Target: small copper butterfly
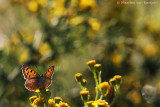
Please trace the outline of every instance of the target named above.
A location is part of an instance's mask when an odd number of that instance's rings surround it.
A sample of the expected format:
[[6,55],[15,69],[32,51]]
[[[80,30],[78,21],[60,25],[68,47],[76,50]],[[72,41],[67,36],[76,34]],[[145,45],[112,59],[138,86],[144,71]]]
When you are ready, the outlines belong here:
[[27,89],[31,91],[34,91],[41,88],[47,88],[51,85],[52,81],[52,77],[54,70],[54,66],[52,66],[46,71],[44,75],[41,75],[39,74],[34,70],[32,68],[25,65],[22,65],[22,73],[24,77],[25,80],[26,78],[25,84],[24,84]]

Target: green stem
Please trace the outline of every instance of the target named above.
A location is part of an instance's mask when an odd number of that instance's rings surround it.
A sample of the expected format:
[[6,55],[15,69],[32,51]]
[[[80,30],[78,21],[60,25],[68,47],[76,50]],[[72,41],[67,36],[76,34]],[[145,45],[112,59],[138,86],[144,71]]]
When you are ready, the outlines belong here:
[[100,86],[101,82],[101,70],[98,74],[99,84]]
[[98,86],[98,82],[96,72],[93,71],[93,73],[96,85],[96,93],[95,102],[98,98],[99,92]]
[[102,100],[104,96],[103,97],[103,93],[101,93],[100,99]]
[[86,107],[88,107],[87,102],[84,102],[85,106]]
[[80,86],[82,90],[86,90],[86,88],[82,86],[81,82],[79,82]]
[[119,86],[116,85],[115,87],[114,85],[115,93],[116,91],[115,96],[111,104],[110,105],[110,106],[114,106],[113,105],[117,99],[119,95]]

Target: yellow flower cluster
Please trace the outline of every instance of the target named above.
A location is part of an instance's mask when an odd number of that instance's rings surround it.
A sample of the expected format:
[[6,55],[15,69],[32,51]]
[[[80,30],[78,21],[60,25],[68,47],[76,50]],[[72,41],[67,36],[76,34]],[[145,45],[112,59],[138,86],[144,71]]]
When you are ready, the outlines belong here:
[[110,106],[107,101],[103,100],[102,99],[108,95],[111,96],[109,95],[115,94],[115,99],[114,97],[112,104],[111,102],[111,106],[115,101],[116,100],[119,93],[120,84],[121,82],[122,76],[118,75],[116,75],[112,78],[109,80],[109,84],[108,82],[101,82],[101,78],[102,66],[101,64],[96,64],[96,61],[95,60],[91,60],[86,63],[87,64],[89,68],[92,72],[93,73],[96,85],[95,87],[96,91],[96,94],[95,101],[89,101],[89,92],[86,87],[86,86],[87,85],[83,86],[83,82],[84,78],[83,80],[82,75],[81,73],[77,73],[75,76],[75,77],[77,81],[80,85],[82,89],[82,91],[80,91],[81,98],[83,101],[85,105],[85,107],[110,107]]
[[[22,30],[18,33],[12,35],[10,40],[7,42],[6,49],[6,53],[8,54],[12,54],[17,55],[16,57],[18,58],[19,64],[22,64],[27,62],[31,60],[37,61],[40,62],[44,61],[46,59],[51,56],[52,52],[52,50],[50,44],[46,42],[36,42],[35,37],[37,35],[32,34],[34,33],[27,29],[20,29]],[[28,46],[33,46],[32,48]]]
[[31,101],[31,106],[36,107],[43,107],[41,106],[45,107],[47,106],[48,107],[70,107],[67,103],[63,102],[61,97],[54,97],[54,99],[50,99],[50,95],[51,95],[49,90],[47,89],[39,89],[41,90],[37,90],[34,92],[38,93],[40,97],[38,98],[37,96],[33,96],[28,99]]
[[87,103],[88,107],[110,107],[108,103],[109,102],[107,102],[104,100],[98,100],[96,101],[88,101]]
[[46,7],[48,0],[29,0],[27,4],[28,9],[32,12],[37,12],[40,8],[41,7]]

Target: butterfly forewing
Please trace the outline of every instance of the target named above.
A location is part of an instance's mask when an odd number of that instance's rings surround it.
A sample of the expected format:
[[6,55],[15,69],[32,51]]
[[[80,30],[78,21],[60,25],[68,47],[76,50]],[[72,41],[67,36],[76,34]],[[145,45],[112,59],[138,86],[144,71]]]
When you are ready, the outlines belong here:
[[44,76],[45,78],[52,79],[52,77],[54,70],[54,66],[51,66],[46,72]]
[[24,76],[25,79],[29,79],[33,78],[40,77],[40,76],[36,71],[29,67],[25,65],[22,65],[22,72]]

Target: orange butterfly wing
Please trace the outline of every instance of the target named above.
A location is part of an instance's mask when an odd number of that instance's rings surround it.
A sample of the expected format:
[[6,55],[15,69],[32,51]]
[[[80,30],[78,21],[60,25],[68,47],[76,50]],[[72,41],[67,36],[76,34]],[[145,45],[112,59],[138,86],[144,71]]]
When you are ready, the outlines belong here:
[[54,65],[52,66],[48,69],[44,75],[45,78],[52,79],[52,77],[54,70]]
[[40,85],[39,87],[39,81],[36,77],[35,79],[33,78],[31,79],[27,79],[24,85],[26,89],[31,90],[29,91],[34,91],[38,89],[39,89]]
[[51,85],[52,81],[52,77],[54,70],[54,66],[51,66],[46,72],[44,76],[45,80],[45,85],[44,83],[45,88],[47,88]]
[[22,65],[22,72],[24,76],[25,79],[29,79],[33,78],[40,77],[40,76],[36,71],[29,67],[25,65]]

